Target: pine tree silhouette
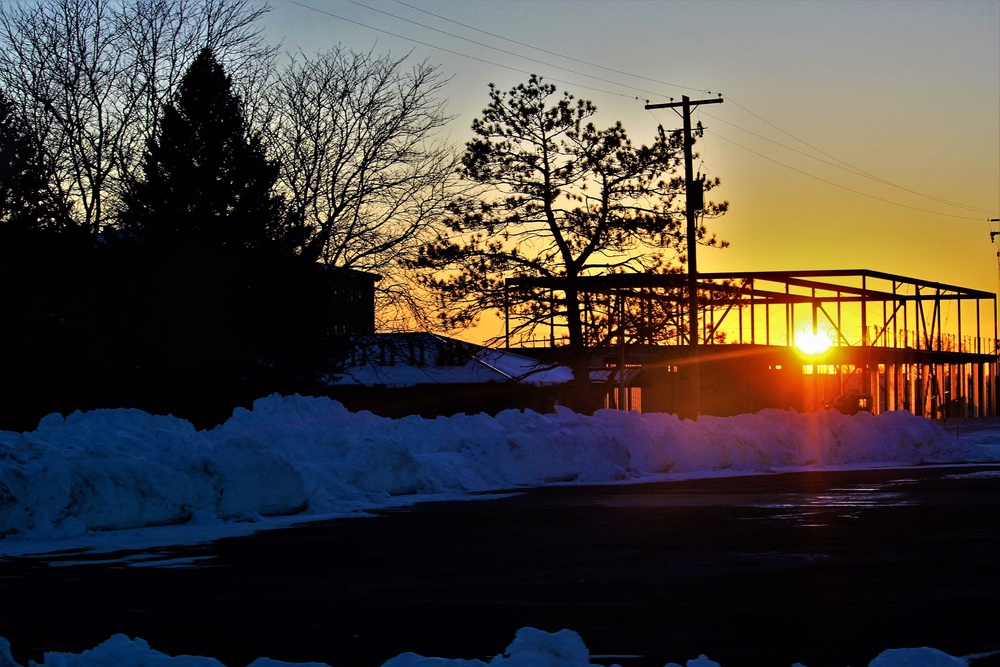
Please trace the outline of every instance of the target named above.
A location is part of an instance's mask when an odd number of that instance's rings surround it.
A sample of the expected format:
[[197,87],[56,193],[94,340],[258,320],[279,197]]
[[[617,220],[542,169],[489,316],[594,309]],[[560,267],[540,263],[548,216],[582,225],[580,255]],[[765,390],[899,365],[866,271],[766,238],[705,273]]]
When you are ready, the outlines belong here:
[[57,206],[57,200],[49,189],[49,176],[40,153],[30,134],[28,125],[19,114],[13,102],[0,91],[0,223],[10,230],[28,231],[49,230],[63,230],[71,226],[66,215],[67,206]]
[[122,328],[133,331],[124,344],[129,346],[132,400],[148,410],[183,416],[205,426],[227,417],[235,406],[248,407],[253,400],[269,393],[313,390],[319,362],[312,354],[322,354],[323,311],[316,306],[317,267],[294,252],[301,239],[286,217],[283,199],[273,192],[279,168],[265,156],[259,137],[249,131],[240,99],[234,94],[231,80],[209,49],[204,49],[188,69],[172,102],[164,108],[156,134],[148,143],[143,167],[144,179],[134,184],[126,198],[121,233],[113,244],[136,268],[127,286],[131,300],[121,306]]
[[186,73],[172,102],[165,107],[156,134],[148,143],[143,168],[144,180],[133,185],[123,218],[123,226],[145,242],[192,243],[211,248],[236,248],[251,249],[281,245],[289,250],[295,244],[284,214],[283,199],[273,193],[279,167],[267,158],[258,136],[249,131],[239,97],[234,93],[231,80],[209,48],[201,51]]

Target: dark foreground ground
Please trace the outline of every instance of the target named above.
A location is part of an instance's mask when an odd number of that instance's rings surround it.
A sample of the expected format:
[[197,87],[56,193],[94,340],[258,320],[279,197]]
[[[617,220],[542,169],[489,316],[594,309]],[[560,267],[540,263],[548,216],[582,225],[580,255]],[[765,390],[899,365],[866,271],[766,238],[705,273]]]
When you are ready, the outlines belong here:
[[[427,504],[366,519],[325,522],[177,550],[178,556],[211,557],[185,568],[128,567],[123,561],[82,564],[79,553],[64,558],[0,560],[0,635],[10,639],[17,662],[40,661],[44,650],[83,651],[118,633],[146,639],[156,650],[214,657],[229,667],[242,667],[261,655],[291,662],[319,661],[338,667],[375,667],[403,651],[448,658],[484,658],[503,652],[521,626],[578,631],[598,663],[657,667],[705,655],[727,667],[756,666],[863,667],[885,648],[931,646],[959,656],[1000,650],[1000,467],[958,467],[884,471],[803,473],[632,486],[541,489],[517,496],[460,503]],[[978,667],[1000,665],[1000,655],[974,661]]]

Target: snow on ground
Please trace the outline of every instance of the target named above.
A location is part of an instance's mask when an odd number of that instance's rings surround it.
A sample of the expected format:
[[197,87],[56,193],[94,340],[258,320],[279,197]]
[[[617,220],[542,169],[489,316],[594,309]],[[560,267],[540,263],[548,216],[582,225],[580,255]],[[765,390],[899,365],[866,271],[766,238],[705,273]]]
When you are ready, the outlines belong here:
[[[429,419],[414,416],[396,420],[350,411],[330,399],[277,395],[258,400],[251,410],[237,410],[225,424],[202,432],[184,420],[123,409],[47,416],[31,433],[0,432],[0,558],[74,549],[112,550],[201,541],[309,520],[354,515],[372,509],[550,484],[603,484],[820,469],[1000,461],[1000,425],[943,427],[905,412],[848,416],[832,411],[805,414],[775,410],[726,418],[702,417],[696,422],[670,415],[602,411],[590,417],[563,410],[550,415],[519,411]],[[525,627],[491,667],[583,667],[590,659],[578,635],[568,630],[552,635]],[[164,656],[139,639],[116,636],[82,655],[47,653],[45,667],[170,665],[176,667],[219,665],[213,658]],[[967,661],[925,648],[882,653],[871,667],[965,665]],[[484,662],[400,655],[384,667],[480,667]],[[0,667],[15,666],[0,639]],[[712,667],[705,657],[689,662],[687,667]],[[274,667],[280,663],[261,658],[253,667]]]
[[[847,416],[832,410],[806,414],[775,410],[725,418],[702,416],[696,423],[667,414],[641,414],[607,410],[588,417],[565,410],[552,414],[513,411],[432,419],[415,416],[390,420],[368,412],[352,413],[331,399],[276,395],[258,400],[251,410],[240,409],[223,425],[201,432],[182,419],[125,409],[47,416],[33,432],[0,432],[0,556],[33,553],[142,538],[185,542],[209,534],[251,530],[433,499],[468,497],[471,493],[515,489],[555,483],[600,484],[839,467],[904,466],[941,462],[1000,461],[1000,440],[991,429],[962,435],[905,412]],[[148,530],[155,526],[174,526],[168,530]]]
[[[487,662],[477,659],[452,659],[422,656],[412,653],[403,653],[385,662],[382,667],[593,667],[589,651],[578,634],[568,629],[551,633],[527,627],[519,630],[506,651]],[[143,639],[132,639],[119,633],[93,649],[77,654],[47,651],[43,663],[30,662],[28,667],[224,667],[215,658],[195,656],[169,656],[153,649]],[[891,649],[883,652],[869,663],[869,667],[965,667],[974,663],[975,655],[964,658],[954,657],[932,648],[921,647],[906,649]],[[329,667],[320,663],[290,663],[261,657],[251,662],[249,667]],[[10,656],[9,645],[0,637],[0,667],[19,667]],[[702,654],[686,662],[684,667],[722,667]],[[682,667],[674,663],[668,663],[665,667]],[[803,667],[797,663],[792,667]]]

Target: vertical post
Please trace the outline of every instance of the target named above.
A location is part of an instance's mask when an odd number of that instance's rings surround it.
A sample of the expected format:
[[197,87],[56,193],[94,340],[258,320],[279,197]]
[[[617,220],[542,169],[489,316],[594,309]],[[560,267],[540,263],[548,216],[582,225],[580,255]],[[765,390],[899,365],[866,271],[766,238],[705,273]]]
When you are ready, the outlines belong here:
[[765,345],[770,346],[770,302],[765,301],[764,307],[765,323]]
[[504,285],[504,309],[505,331],[505,349],[510,350],[510,326],[509,321],[510,317],[509,300],[509,285],[506,279]]
[[[997,296],[993,297],[993,338],[991,354],[993,359],[991,364],[990,375],[993,389],[991,397],[991,416],[997,416],[997,407],[998,389],[996,386],[998,375],[998,354],[1000,354],[1000,341],[998,341],[998,313]],[[977,312],[979,310],[977,304]]]
[[[957,298],[957,327],[958,331],[957,336],[957,347],[955,351],[960,353],[966,351],[963,348],[962,313],[961,304],[962,306],[962,298]],[[979,304],[977,298],[977,313],[979,309]],[[977,329],[977,337],[981,334]]]
[[[743,345],[743,311],[740,303],[737,307],[738,319],[738,342]],[[752,321],[752,308],[751,310],[751,323]],[[742,302],[741,294],[740,296],[740,302]],[[751,340],[752,338],[752,331],[751,333]]]
[[549,308],[550,330],[550,336],[549,345],[553,348],[555,347],[554,324],[555,303],[554,294],[554,289],[550,288],[549,293],[550,303]]
[[693,139],[691,135],[690,100],[688,96],[682,96],[683,144],[685,176],[686,222],[687,255],[688,269],[688,305],[690,356],[690,363],[692,383],[692,419],[697,420],[701,408],[700,393],[701,385],[698,341],[699,335],[697,286],[698,288],[697,245],[697,211],[692,190],[695,186],[693,172]]
[[[820,380],[820,374],[819,355],[813,355],[812,364],[812,378],[813,392],[812,407],[814,412],[818,412],[823,406],[822,396],[827,393]],[[811,335],[810,346],[815,346],[818,334],[818,311],[816,299],[816,289],[814,286],[811,291]],[[838,389],[840,384],[839,379],[839,365],[838,368]]]
[[630,406],[627,406],[625,373],[626,361],[625,336],[625,319],[624,296],[622,292],[619,292],[618,299],[619,330],[620,348],[619,381],[618,395],[619,397],[619,408],[627,412]]
[[867,276],[862,275],[861,316],[862,342],[863,365],[862,372],[862,384],[863,392],[867,394],[874,394],[871,384],[870,352],[869,345],[869,336],[867,318],[867,309],[868,305],[867,296]]
[[687,242],[688,279],[687,283],[688,319],[690,357],[689,361],[691,381],[692,418],[696,420],[701,410],[700,391],[701,387],[698,342],[699,331],[697,307],[697,294],[698,278],[696,250],[697,246],[697,216],[701,206],[697,203],[702,201],[701,192],[694,196],[694,187],[702,187],[701,183],[694,180],[692,147],[694,140],[691,133],[691,109],[702,104],[722,103],[722,98],[692,101],[685,95],[680,103],[650,104],[645,105],[645,109],[673,108],[681,107],[683,126],[683,146],[685,169],[685,191],[687,226],[686,230]]

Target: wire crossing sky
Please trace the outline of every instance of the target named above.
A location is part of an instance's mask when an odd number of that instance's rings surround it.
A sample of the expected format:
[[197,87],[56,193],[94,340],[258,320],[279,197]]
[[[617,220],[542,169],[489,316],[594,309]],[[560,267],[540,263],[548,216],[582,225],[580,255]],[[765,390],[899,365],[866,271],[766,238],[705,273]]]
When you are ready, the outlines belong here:
[[488,83],[509,89],[533,73],[598,106],[598,126],[621,120],[634,143],[651,143],[660,124],[668,131],[680,127],[681,119],[669,109],[646,111],[645,104],[722,94],[725,102],[693,114],[706,130],[696,146],[696,170],[723,183],[711,196],[730,201],[730,213],[709,225],[730,247],[699,252],[700,271],[787,270],[865,268],[993,291],[998,287],[998,248],[988,233],[1000,227],[988,220],[1000,217],[1000,3],[996,0],[831,0],[736,1],[622,0],[276,0],[265,21],[269,37],[291,51],[317,52],[339,44],[357,51],[389,52],[440,65],[449,82],[450,139],[462,144],[472,136],[468,126],[488,102]]

